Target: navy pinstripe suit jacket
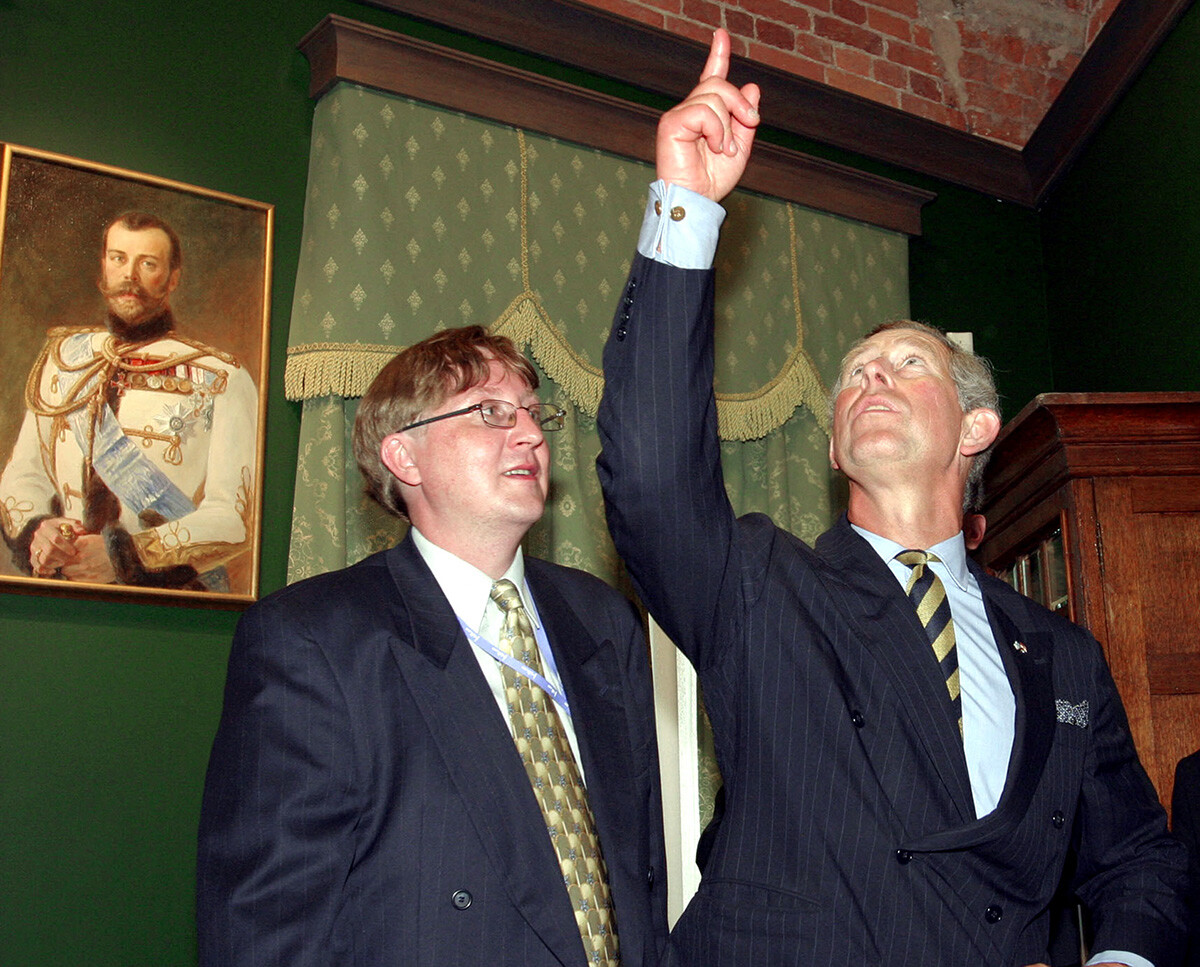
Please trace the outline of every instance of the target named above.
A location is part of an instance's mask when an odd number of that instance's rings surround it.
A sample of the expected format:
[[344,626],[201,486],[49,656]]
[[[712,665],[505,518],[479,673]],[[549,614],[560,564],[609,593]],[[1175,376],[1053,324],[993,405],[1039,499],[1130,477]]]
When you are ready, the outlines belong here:
[[1177,764],[1173,788],[1172,809],[1173,832],[1185,845],[1189,853],[1188,876],[1189,944],[1186,967],[1200,967],[1200,750],[1187,756]]
[[671,268],[637,256],[605,353],[599,468],[612,535],[648,608],[697,669],[713,725],[726,800],[698,893],[673,932],[671,962],[708,967],[787,964],[852,965],[1025,965],[1047,958],[1047,907],[1073,846],[1078,856],[1077,889],[1095,916],[1097,947],[1137,951],[1163,967],[1178,959],[1182,858],[1165,831],[1165,817],[1134,751],[1124,713],[1099,647],[1086,633],[976,570],[1017,703],[1016,737],[1004,791],[996,812],[977,821],[960,739],[934,658],[914,611],[885,565],[843,518],[811,548],[757,514],[735,520],[722,484],[712,389],[712,273]]
[[[201,964],[303,967],[417,965],[583,966],[583,948],[544,822],[508,728],[446,598],[408,537],[398,546],[346,569],[293,584],[249,608],[240,622],[230,658],[224,709],[211,757],[203,801],[198,854],[198,925]],[[527,557],[526,571],[570,701],[591,803],[608,868],[625,965],[654,965],[666,946],[666,889],[658,766],[647,654],[639,618],[627,600],[591,575]]]

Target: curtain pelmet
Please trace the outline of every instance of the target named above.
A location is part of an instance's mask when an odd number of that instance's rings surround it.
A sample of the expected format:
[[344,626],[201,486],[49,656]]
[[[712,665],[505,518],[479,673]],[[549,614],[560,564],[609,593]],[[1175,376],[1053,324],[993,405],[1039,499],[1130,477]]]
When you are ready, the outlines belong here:
[[[605,526],[594,462],[599,447],[594,420],[602,388],[601,353],[636,243],[651,166],[343,82],[322,97],[315,110],[302,254],[297,272],[285,382],[288,398],[304,401],[288,581],[350,563],[397,540],[404,528],[364,498],[348,442],[357,398],[396,351],[441,328],[477,322],[509,335],[538,365],[545,395],[569,410],[568,429],[552,437],[553,479],[549,513],[526,539],[529,552],[591,571],[619,586],[623,578]],[[761,509],[808,541],[825,528],[833,514],[828,459],[826,388],[846,347],[875,322],[908,315],[907,240],[901,235],[742,191],[730,196],[717,260],[718,290],[716,385],[727,486],[738,513]]]

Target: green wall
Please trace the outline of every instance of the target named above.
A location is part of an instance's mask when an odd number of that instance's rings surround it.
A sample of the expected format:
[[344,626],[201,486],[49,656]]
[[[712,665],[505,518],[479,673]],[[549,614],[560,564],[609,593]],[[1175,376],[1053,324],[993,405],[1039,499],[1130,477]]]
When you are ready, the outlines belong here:
[[1046,206],[1043,215],[1050,314],[1054,322],[1052,349],[1055,388],[1060,391],[1131,391],[1200,390],[1200,110],[1200,70],[1195,55],[1200,46],[1200,7],[1192,7],[1112,114]]
[[[229,612],[0,593],[0,965],[187,965],[195,962],[192,896],[194,836],[207,751],[219,712],[228,645],[237,615]],[[265,593],[284,581],[299,409],[282,398],[284,348],[301,227],[311,111],[307,63],[294,46],[329,11],[397,29],[419,30],[408,22],[352,1],[183,0],[157,7],[134,0],[0,0],[0,139],[199,185],[277,205],[262,583]],[[1006,399],[1015,407],[1051,383],[1037,215],[963,190],[904,175],[940,194],[926,210],[926,235],[912,247],[914,314],[949,328],[975,330],[979,349],[995,358]],[[420,27],[422,36],[446,40],[439,32]]]
[[[195,962],[193,883],[195,832],[205,763],[220,708],[225,663],[237,613],[0,593],[0,965],[186,965]],[[330,11],[389,26],[400,22],[354,3],[182,0],[158,6],[131,0],[0,0],[0,139],[164,177],[276,205],[262,587],[268,592],[284,582],[299,410],[282,397],[284,351],[301,226],[311,117],[307,63],[295,44]],[[24,380],[24,374],[5,372],[0,354],[0,378]]]
[[972,331],[975,351],[992,361],[1004,418],[1013,417],[1030,398],[1053,387],[1038,215],[1033,211],[953,186],[924,183],[939,195],[923,212],[923,236],[910,242],[910,297],[913,316],[949,331]]

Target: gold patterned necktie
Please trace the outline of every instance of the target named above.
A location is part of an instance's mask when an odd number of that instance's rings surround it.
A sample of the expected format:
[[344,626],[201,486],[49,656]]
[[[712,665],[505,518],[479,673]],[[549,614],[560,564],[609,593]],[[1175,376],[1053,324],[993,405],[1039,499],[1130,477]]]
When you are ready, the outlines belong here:
[[948,691],[961,738],[963,727],[960,688],[960,676],[956,648],[954,627],[949,603],[943,583],[927,564],[932,561],[941,562],[937,556],[923,550],[909,549],[895,555],[895,559],[912,569],[906,591],[928,636]]
[[[572,905],[589,964],[616,967],[619,963],[619,946],[606,869],[587,796],[571,747],[554,703],[539,685],[502,663],[501,669],[515,742],[544,815]],[[493,585],[490,595],[505,615],[499,647],[539,675],[545,675],[534,631],[514,583],[502,579]]]

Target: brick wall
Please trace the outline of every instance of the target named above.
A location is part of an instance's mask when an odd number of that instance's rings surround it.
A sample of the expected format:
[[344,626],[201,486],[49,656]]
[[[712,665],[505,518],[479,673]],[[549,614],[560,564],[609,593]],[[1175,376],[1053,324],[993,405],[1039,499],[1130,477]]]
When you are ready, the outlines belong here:
[[[1120,0],[727,0],[580,0],[588,5],[706,43],[714,27],[725,26],[733,38],[735,52],[754,60],[1004,144],[1023,147],[1090,43]],[[769,122],[769,91],[764,93],[764,112]]]

